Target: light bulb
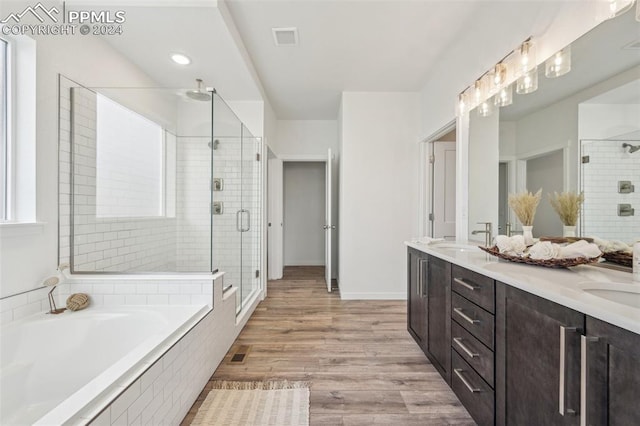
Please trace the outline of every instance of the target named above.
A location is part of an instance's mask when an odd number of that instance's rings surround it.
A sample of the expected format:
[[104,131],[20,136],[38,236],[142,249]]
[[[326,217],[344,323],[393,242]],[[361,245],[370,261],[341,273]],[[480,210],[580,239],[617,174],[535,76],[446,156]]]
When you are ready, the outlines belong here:
[[484,96],[484,86],[481,80],[479,78],[474,84],[473,92],[474,96],[475,103],[478,104],[483,100]]
[[507,68],[505,64],[501,63],[500,63],[495,66],[494,71],[493,78],[493,82],[496,87],[500,87],[506,80],[507,74]]
[[463,115],[466,110],[466,97],[464,92],[463,92],[459,94],[458,99],[458,111],[459,115]]
[[535,51],[533,43],[529,39],[521,44],[520,51],[520,73],[527,73],[531,69],[536,66]]

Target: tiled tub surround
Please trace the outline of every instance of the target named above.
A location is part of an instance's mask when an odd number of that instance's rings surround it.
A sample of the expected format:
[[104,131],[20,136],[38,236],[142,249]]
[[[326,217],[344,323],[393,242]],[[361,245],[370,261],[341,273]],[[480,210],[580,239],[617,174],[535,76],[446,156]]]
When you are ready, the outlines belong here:
[[[98,291],[108,289],[113,294],[91,295],[95,303],[84,311],[64,313],[56,317],[40,312],[5,325],[2,335],[3,365],[21,345],[4,341],[20,328],[42,325],[58,325],[66,336],[54,337],[44,328],[24,335],[38,336],[45,333],[51,341],[36,341],[41,347],[22,347],[26,352],[19,358],[23,362],[34,354],[40,357],[30,368],[42,369],[38,377],[53,373],[60,376],[35,384],[38,392],[29,392],[28,381],[15,376],[24,368],[19,362],[2,369],[2,398],[23,399],[20,389],[28,395],[58,395],[60,382],[67,385],[76,374],[95,367],[97,361],[104,362],[108,355],[125,355],[107,369],[100,365],[100,375],[89,372],[89,383],[71,385],[81,389],[62,402],[53,401],[54,409],[41,418],[33,411],[33,418],[18,422],[45,424],[179,424],[240,331],[241,324],[236,324],[235,307],[235,288],[223,294],[222,273],[207,282],[214,294],[203,294],[204,280],[185,283],[177,281],[128,280],[126,294],[117,293],[121,282],[114,280],[83,282],[68,281],[55,291],[70,287],[74,293],[83,288]],[[111,306],[103,296],[124,296],[125,303],[128,296],[136,296],[130,302],[147,303],[153,305],[156,296],[164,296],[163,291],[176,292],[174,302],[193,300],[196,304],[188,306]],[[2,308],[13,315],[18,316],[23,295],[2,299]],[[180,321],[172,327],[164,327],[165,320],[159,316],[163,311]],[[12,422],[6,416],[13,415],[3,400],[3,423]],[[118,340],[129,341],[134,347],[116,349]],[[124,325],[118,321],[129,315],[137,325]],[[82,330],[76,328],[92,323],[90,318],[99,319],[99,323]],[[137,338],[132,335],[138,327],[142,334]],[[64,295],[59,293],[58,298],[62,306]],[[107,326],[111,316],[114,329]],[[69,352],[56,354],[58,348]],[[20,413],[28,413],[29,409],[21,408]],[[90,362],[86,367],[81,367],[84,361]],[[135,295],[127,292],[135,288]],[[216,303],[212,311],[212,299]]]
[[[607,240],[618,240],[630,243],[634,242],[631,238],[640,236],[640,179],[640,152],[629,153],[627,148],[622,147],[622,143],[638,144],[640,141],[606,140],[602,141],[586,140],[581,143],[582,150],[581,155],[589,157],[589,162],[581,164],[582,174],[581,190],[584,194],[584,203],[582,211],[582,228],[581,235],[594,236],[606,235]],[[620,204],[630,204],[635,210],[635,216],[618,216],[616,207]],[[630,181],[635,187],[635,191],[628,193],[618,193],[618,181]]]
[[[584,265],[566,269],[555,269],[514,263],[498,259],[480,250],[458,250],[454,248],[438,247],[438,243],[428,245],[419,243],[405,242],[408,246],[514,287],[635,333],[640,335],[640,306],[636,308],[613,302],[588,293],[580,287],[585,283],[594,282],[632,284],[632,274],[593,266]],[[471,244],[467,242],[459,242],[464,245]]]

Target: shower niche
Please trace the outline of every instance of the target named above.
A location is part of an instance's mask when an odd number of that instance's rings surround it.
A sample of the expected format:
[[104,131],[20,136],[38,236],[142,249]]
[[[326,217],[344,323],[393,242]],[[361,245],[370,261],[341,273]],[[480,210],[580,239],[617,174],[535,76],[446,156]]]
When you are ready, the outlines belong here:
[[261,140],[253,136],[216,91],[207,91],[199,80],[197,90],[137,88],[87,88],[60,76],[59,197],[60,222],[59,237],[59,262],[70,264],[72,274],[147,273],[160,274],[225,272],[225,284],[238,287],[238,311],[259,286],[258,273],[261,256],[261,164],[258,160],[262,147]]

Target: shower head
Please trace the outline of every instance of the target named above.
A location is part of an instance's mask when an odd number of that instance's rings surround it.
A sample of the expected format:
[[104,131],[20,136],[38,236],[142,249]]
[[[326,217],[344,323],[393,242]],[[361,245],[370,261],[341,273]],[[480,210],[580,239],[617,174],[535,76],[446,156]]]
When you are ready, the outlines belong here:
[[628,154],[629,153],[633,153],[639,150],[640,150],[640,145],[632,145],[628,143],[623,143],[622,146],[624,148],[629,148]]
[[203,80],[201,79],[196,79],[197,85],[197,90],[190,90],[185,93],[190,98],[199,101],[211,101],[211,96],[204,87]]

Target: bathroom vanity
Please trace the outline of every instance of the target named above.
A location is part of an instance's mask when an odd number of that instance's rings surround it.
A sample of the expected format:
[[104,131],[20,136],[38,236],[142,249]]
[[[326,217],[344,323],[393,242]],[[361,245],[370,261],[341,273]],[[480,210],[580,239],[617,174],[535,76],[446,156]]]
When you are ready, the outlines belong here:
[[429,245],[408,242],[408,331],[479,425],[569,424],[573,425],[640,424],[640,411],[635,400],[640,393],[640,285],[631,283],[631,274],[592,266],[581,266],[569,269],[552,269],[501,261],[469,245],[445,243]]

